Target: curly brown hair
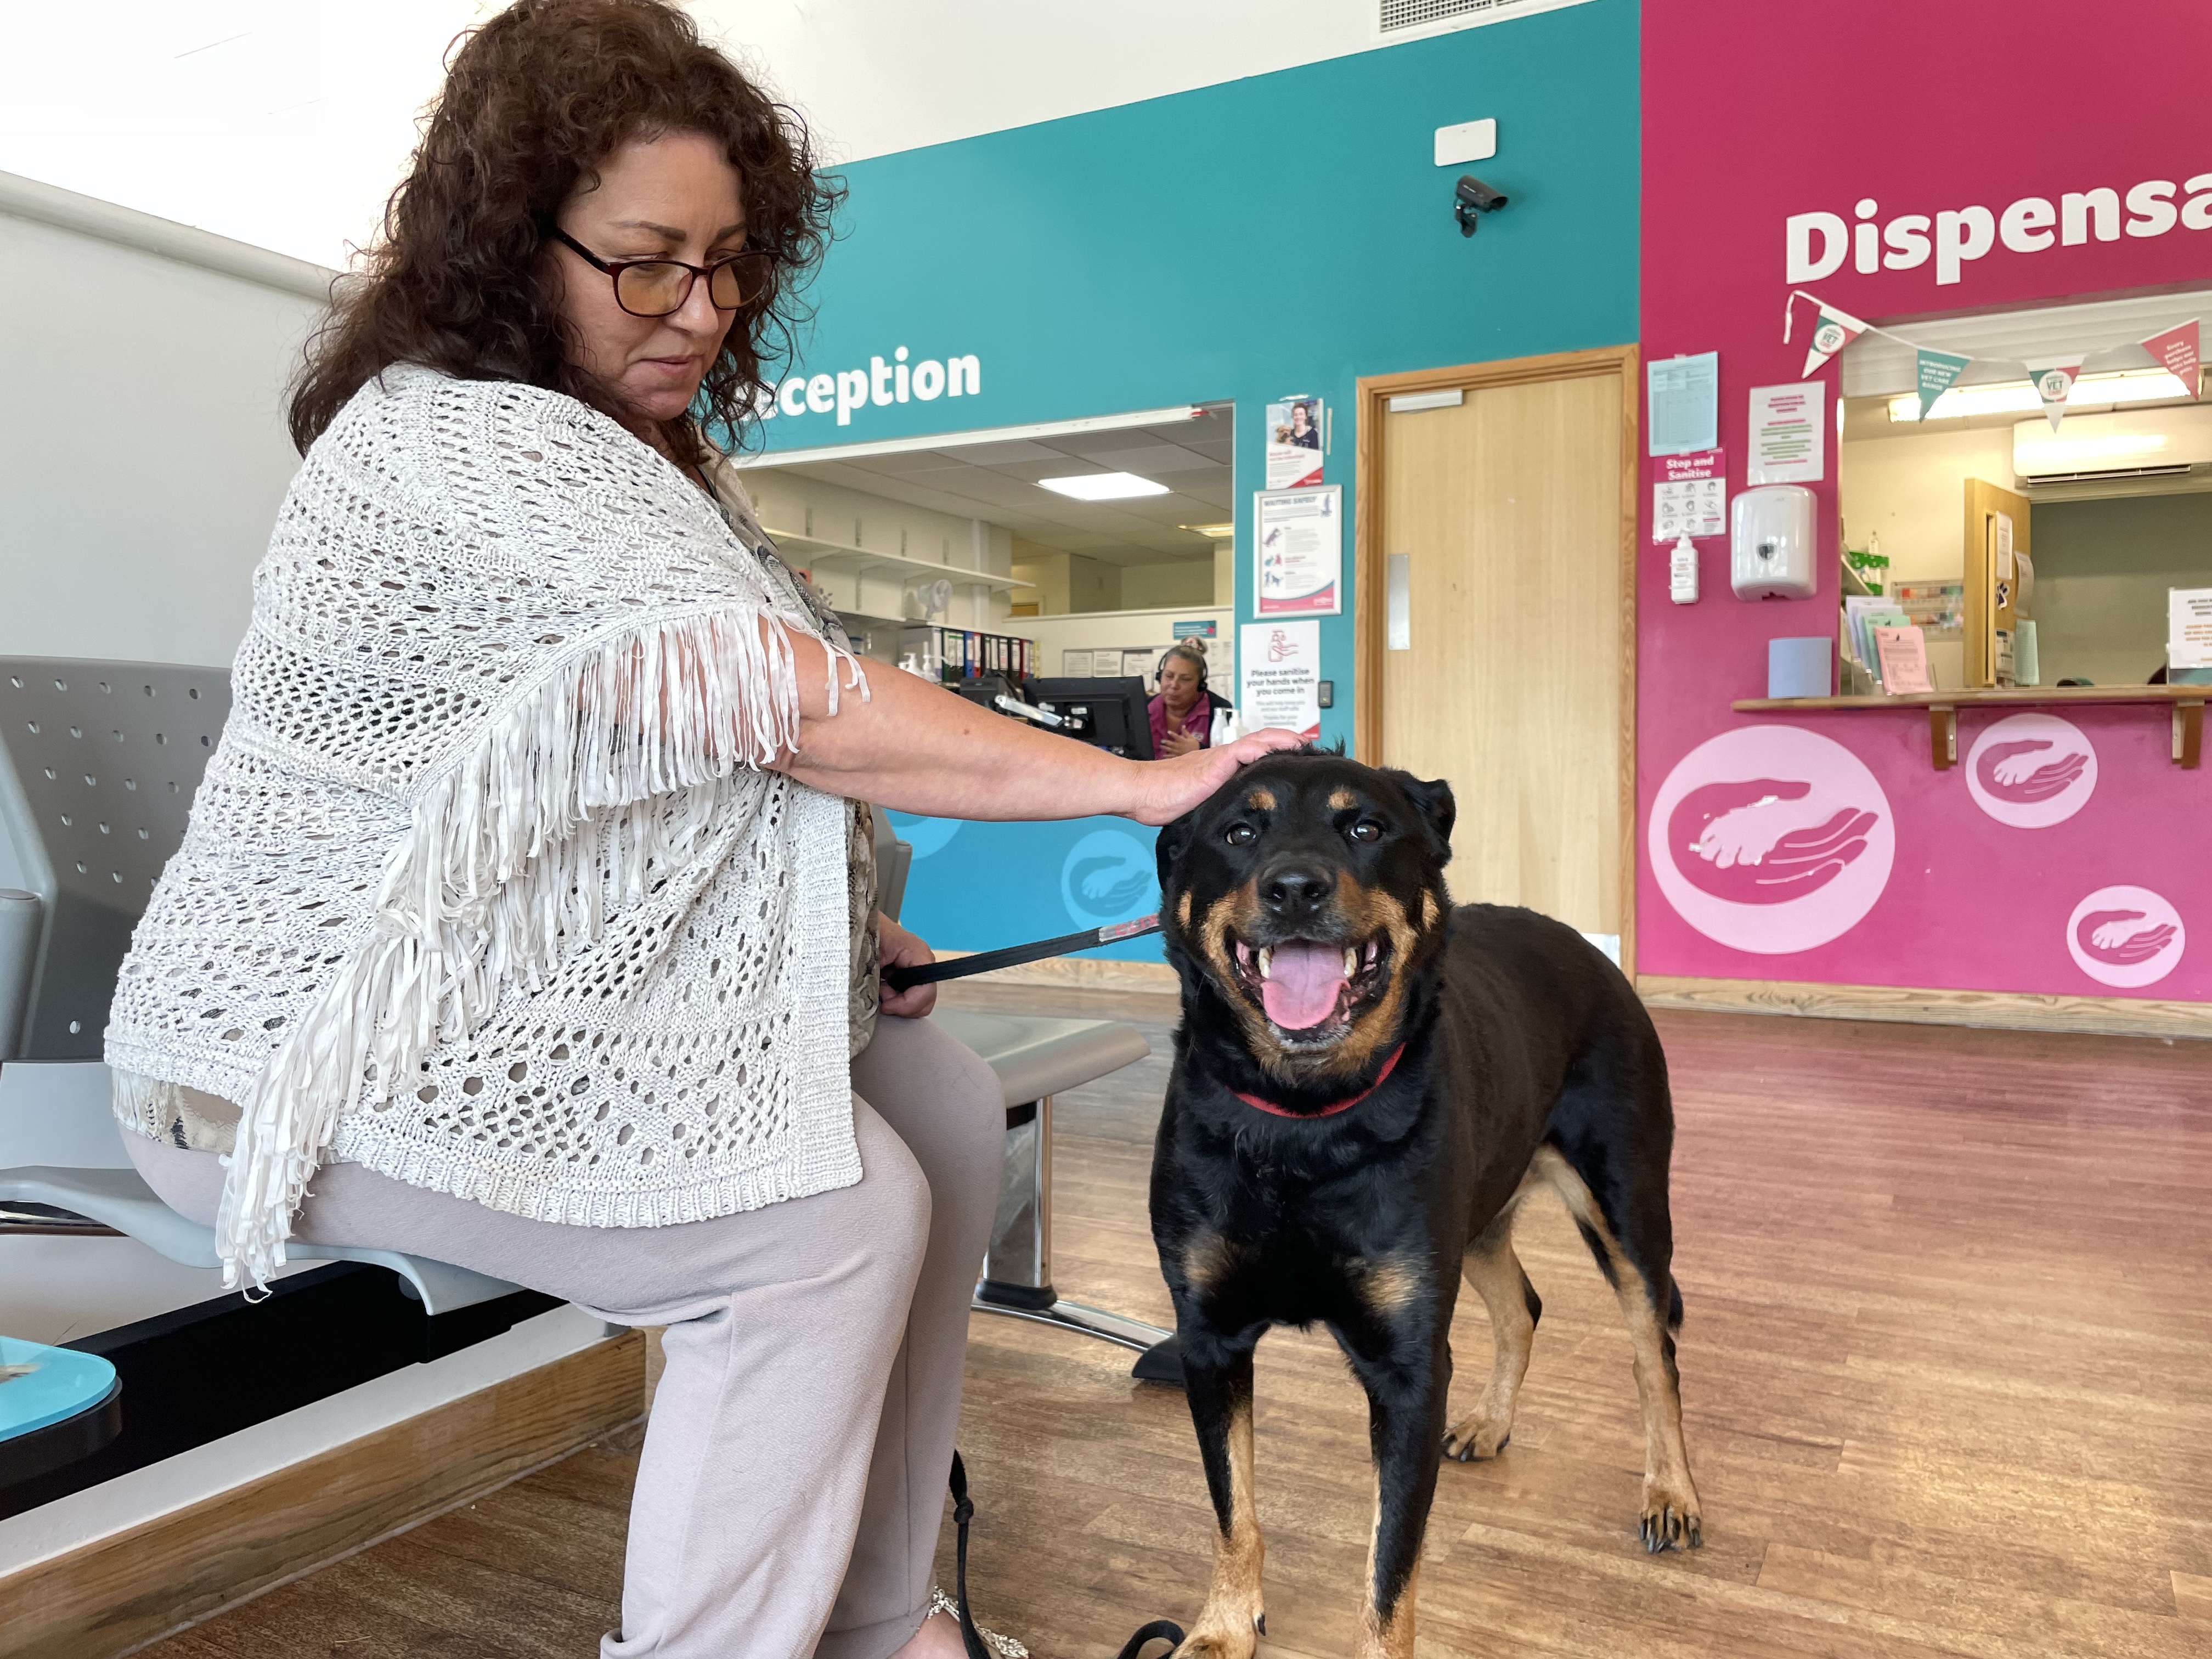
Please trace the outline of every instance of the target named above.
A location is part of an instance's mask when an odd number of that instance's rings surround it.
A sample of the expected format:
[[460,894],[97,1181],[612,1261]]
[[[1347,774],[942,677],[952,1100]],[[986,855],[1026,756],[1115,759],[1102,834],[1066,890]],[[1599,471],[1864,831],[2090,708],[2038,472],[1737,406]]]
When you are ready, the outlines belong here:
[[[672,132],[698,132],[721,144],[743,183],[749,236],[776,256],[765,289],[742,313],[704,378],[693,412],[702,425],[741,444],[766,386],[762,363],[789,356],[793,328],[805,318],[799,293],[827,247],[842,182],[817,173],[810,136],[799,115],[769,98],[721,53],[701,41],[693,21],[665,0],[519,0],[460,40],[405,179],[392,195],[362,278],[337,285],[330,316],[312,339],[289,406],[289,434],[303,455],[362,385],[395,362],[421,363],[464,380],[518,381],[569,393],[649,438],[654,437],[571,363],[542,252],[557,210],[599,161],[627,143]],[[682,460],[703,459],[697,426],[673,421],[657,435]]]

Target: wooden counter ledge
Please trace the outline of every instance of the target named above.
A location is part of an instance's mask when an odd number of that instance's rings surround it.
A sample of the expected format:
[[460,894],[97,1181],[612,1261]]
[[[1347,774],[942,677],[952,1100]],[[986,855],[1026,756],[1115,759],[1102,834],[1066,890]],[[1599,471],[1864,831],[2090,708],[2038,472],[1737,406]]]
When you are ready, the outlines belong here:
[[2129,704],[2165,707],[2172,712],[2172,760],[2181,768],[2195,769],[2202,763],[2203,707],[2212,694],[2212,684],[2039,687],[1948,690],[1894,695],[1738,699],[1730,705],[1735,711],[1750,713],[1810,713],[1921,708],[1929,711],[1931,762],[1936,769],[1947,769],[1957,762],[1956,713],[1961,707]]

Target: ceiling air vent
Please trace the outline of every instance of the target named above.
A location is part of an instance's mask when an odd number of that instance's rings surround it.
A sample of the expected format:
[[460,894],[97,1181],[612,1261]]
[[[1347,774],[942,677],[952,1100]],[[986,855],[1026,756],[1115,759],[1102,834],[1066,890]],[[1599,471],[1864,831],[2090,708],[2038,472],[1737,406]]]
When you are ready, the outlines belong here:
[[1374,38],[1384,41],[1395,41],[1472,27],[1571,4],[1583,3],[1584,0],[1375,0]]

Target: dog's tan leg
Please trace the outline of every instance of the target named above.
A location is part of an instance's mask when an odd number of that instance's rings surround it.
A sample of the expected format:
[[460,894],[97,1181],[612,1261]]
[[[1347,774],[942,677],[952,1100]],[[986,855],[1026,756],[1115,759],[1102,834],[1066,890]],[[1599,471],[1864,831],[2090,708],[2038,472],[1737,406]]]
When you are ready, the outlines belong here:
[[1367,1566],[1362,1632],[1356,1650],[1360,1659],[1405,1659],[1413,1653],[1416,1583],[1423,1541],[1436,1488],[1443,1440],[1450,1362],[1437,1320],[1448,1319],[1452,1284],[1446,1279],[1440,1306],[1426,1306],[1390,1328],[1375,1325],[1337,1334],[1369,1396],[1370,1453],[1375,1479],[1375,1510]]
[[1640,1537],[1652,1553],[1674,1547],[1697,1547],[1701,1542],[1701,1510],[1686,1459],[1674,1348],[1666,1311],[1670,1291],[1651,1285],[1623,1249],[1589,1187],[1564,1157],[1548,1145],[1540,1150],[1534,1167],[1559,1194],[1594,1251],[1601,1252],[1630,1334],[1647,1443]]
[[[1209,1444],[1203,1419],[1200,1437],[1217,1504],[1218,1521],[1212,1584],[1199,1619],[1174,1659],[1251,1659],[1262,1621],[1262,1571],[1264,1548],[1254,1493],[1254,1449],[1250,1358],[1247,1353],[1240,1368],[1187,1381],[1198,1388],[1218,1381],[1220,1415],[1206,1414],[1220,1425],[1219,1444]],[[1194,1417],[1205,1408],[1194,1394]]]
[[1463,1278],[1481,1298],[1488,1313],[1493,1340],[1493,1368],[1479,1408],[1454,1424],[1443,1440],[1443,1455],[1463,1462],[1496,1456],[1510,1440],[1518,1393],[1530,1361],[1534,1335],[1542,1307],[1511,1245],[1511,1229],[1519,1198],[1515,1200],[1467,1250],[1462,1264]]
[[1416,1595],[1419,1561],[1416,1559],[1395,1598],[1388,1607],[1378,1606],[1376,1563],[1386,1522],[1383,1495],[1378,1480],[1375,1521],[1365,1576],[1368,1590],[1364,1607],[1357,1659],[1410,1659],[1413,1652]]

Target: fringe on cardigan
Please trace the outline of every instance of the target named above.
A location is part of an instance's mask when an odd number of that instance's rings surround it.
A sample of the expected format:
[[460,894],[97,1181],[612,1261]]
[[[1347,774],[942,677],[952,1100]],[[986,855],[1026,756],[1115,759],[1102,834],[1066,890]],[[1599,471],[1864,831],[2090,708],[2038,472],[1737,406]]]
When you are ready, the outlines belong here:
[[[738,766],[763,769],[798,747],[800,718],[794,658],[786,623],[760,607],[734,605],[617,634],[538,687],[495,723],[475,749],[425,788],[381,880],[371,937],[353,952],[287,1034],[244,1102],[215,1231],[227,1288],[267,1288],[311,1178],[327,1155],[340,1120],[368,1087],[367,1104],[383,1103],[412,1079],[438,1042],[463,1038],[487,1017],[510,983],[538,989],[556,969],[565,945],[598,938],[603,923],[601,871],[612,870],[625,902],[644,895],[653,863],[678,854],[707,824],[711,795],[663,811],[643,804],[726,777]],[[852,653],[827,644],[829,711],[837,712],[841,681],[868,699],[867,680]]]
[[185,1108],[185,1091],[181,1085],[111,1066],[110,1079],[112,1100],[119,1116],[125,1117],[131,1127],[149,1139],[169,1139]]

